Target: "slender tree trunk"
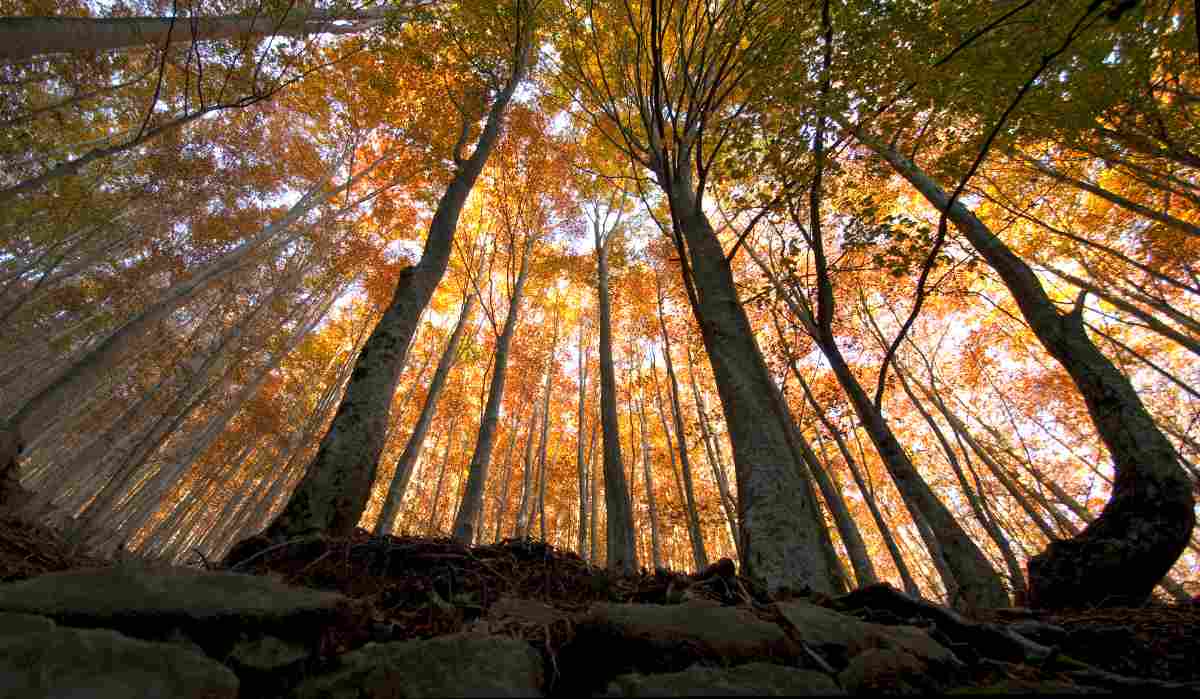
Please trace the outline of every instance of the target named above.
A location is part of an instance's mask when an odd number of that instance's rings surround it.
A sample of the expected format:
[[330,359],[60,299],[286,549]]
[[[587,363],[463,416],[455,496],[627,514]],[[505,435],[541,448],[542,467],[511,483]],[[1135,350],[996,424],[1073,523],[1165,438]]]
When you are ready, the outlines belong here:
[[626,573],[635,573],[638,567],[632,508],[626,482],[621,450],[617,409],[617,393],[612,351],[611,305],[609,293],[608,242],[613,238],[611,233],[603,240],[598,221],[594,223],[598,274],[598,298],[600,322],[599,348],[603,469],[605,489],[607,549],[606,567],[610,570]]
[[515,445],[519,436],[520,418],[518,413],[510,429],[510,437],[505,462],[505,469],[500,492],[494,510],[494,516],[495,524],[493,534],[493,541],[498,544],[501,539],[503,516],[507,506],[513,467],[513,458],[515,451]]
[[646,485],[646,494],[648,511],[650,523],[652,562],[656,571],[663,568],[657,507],[652,474],[652,466],[646,427],[644,396],[639,403],[639,414],[641,433],[641,442],[643,458],[643,468]]
[[527,432],[523,462],[523,468],[521,498],[514,528],[514,538],[523,539],[528,536],[531,498],[533,455],[535,440],[535,428],[537,424],[538,412],[536,405],[531,412]]
[[266,531],[268,539],[279,540],[321,532],[336,536],[349,534],[360,520],[375,478],[389,420],[389,407],[419,319],[447,268],[460,212],[499,135],[510,98],[523,77],[529,54],[529,36],[522,36],[515,47],[516,63],[509,81],[494,100],[471,157],[459,161],[455,173],[435,211],[420,262],[401,271],[395,295],[356,359],[356,366],[338,411],[301,483],[293,493],[285,509]]
[[588,526],[588,484],[589,480],[586,459],[585,437],[586,431],[586,417],[587,349],[585,343],[584,324],[580,322],[578,354],[579,358],[579,393],[577,419],[577,464],[579,505],[578,510],[578,528],[576,550],[581,556],[585,555]]
[[207,284],[228,274],[246,263],[251,254],[265,248],[273,249],[295,238],[299,232],[281,236],[311,210],[354,184],[383,160],[385,155],[337,188],[324,192],[325,185],[333,173],[332,167],[326,178],[293,205],[285,215],[265,228],[257,235],[169,288],[160,299],[143,310],[138,315],[110,334],[21,405],[5,424],[0,420],[0,482],[15,468],[19,451],[55,425],[68,406],[81,401],[96,389],[109,371],[129,353],[135,342],[159,322],[191,300],[195,293]]
[[[680,403],[678,383],[673,366],[670,339],[665,322],[663,307],[663,293],[661,282],[656,274],[657,298],[659,325],[663,341],[663,353],[669,381],[668,386],[677,441],[685,496],[685,508],[693,561],[696,571],[704,571],[708,565],[708,558],[705,548],[694,491],[692,471],[687,448],[686,433],[683,423],[683,412]],[[723,500],[722,504],[726,509],[726,514],[734,521],[731,504]],[[662,407],[660,398],[659,408],[661,415]]]
[[[727,474],[720,452],[720,446],[712,432],[708,418],[708,410],[707,403],[699,389],[691,349],[689,345],[685,347],[688,364],[688,374],[701,435],[705,455],[712,471],[727,524],[735,549],[740,557],[741,553],[736,501],[731,492]],[[678,390],[672,377],[673,390]]]
[[519,272],[509,302],[509,306],[502,332],[496,343],[490,388],[474,451],[470,461],[468,476],[463,502],[454,524],[453,537],[460,542],[468,543],[474,539],[474,524],[478,511],[482,508],[489,467],[499,421],[499,412],[503,399],[510,346],[519,317],[525,283],[527,279],[534,238],[531,234],[524,242]]
[[1085,605],[1132,606],[1144,603],[1157,583],[1166,575],[1189,541],[1196,521],[1191,482],[1181,467],[1174,447],[1158,428],[1129,381],[1093,343],[1084,329],[1082,296],[1071,314],[1061,315],[1032,270],[965,206],[955,201],[911,161],[858,130],[853,131],[859,140],[882,156],[932,204],[949,218],[1005,283],[1029,325],[1044,347],[1065,368],[1085,400],[1092,422],[1111,455],[1116,473],[1111,498],[1100,515],[1073,539],[1053,542],[1029,562],[1030,604],[1048,608]]
[[440,464],[439,473],[431,501],[429,516],[426,528],[427,535],[431,536],[437,531],[439,507],[444,483],[452,456],[455,432],[458,420],[457,414],[451,418],[450,423],[444,435],[446,439],[446,444]]
[[595,468],[595,455],[598,433],[602,430],[598,420],[594,420],[589,441],[588,468],[590,493],[589,500],[589,562],[595,565],[598,554],[597,534],[598,488],[599,477]]
[[460,316],[448,340],[428,388],[424,405],[397,465],[374,530],[375,535],[389,535],[393,533],[394,521],[399,512],[411,475],[423,448],[428,429],[437,411],[438,402],[444,389],[449,372],[457,358],[459,346],[474,308],[475,294],[468,293],[460,312]]

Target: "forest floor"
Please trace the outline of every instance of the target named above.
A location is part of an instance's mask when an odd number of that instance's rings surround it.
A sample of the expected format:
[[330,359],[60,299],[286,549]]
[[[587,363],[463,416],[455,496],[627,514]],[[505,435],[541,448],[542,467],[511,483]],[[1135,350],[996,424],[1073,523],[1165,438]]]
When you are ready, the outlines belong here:
[[[469,548],[451,540],[409,537],[373,537],[360,530],[352,538],[292,543],[283,547],[265,548],[231,569],[240,572],[269,576],[292,585],[335,591],[364,603],[372,620],[372,636],[382,628],[391,640],[425,639],[463,631],[482,619],[502,598],[539,601],[550,608],[548,616],[504,629],[507,634],[526,639],[551,659],[570,640],[572,615],[583,613],[596,602],[675,604],[684,599],[706,598],[727,605],[740,605],[765,618],[771,615],[772,599],[736,574],[727,558],[694,575],[664,571],[619,577],[587,563],[573,552],[559,550],[539,542],[514,540]],[[968,615],[973,622],[1004,623],[1019,619],[1054,625],[1068,632],[1057,645],[1060,652],[1102,670],[1125,676],[1186,683],[1200,682],[1200,603],[1177,604],[1155,601],[1141,607],[1054,611],[995,609]],[[112,565],[121,563],[79,553],[57,533],[38,525],[0,518],[0,584],[51,572]],[[983,664],[969,684],[989,685],[999,680],[1030,680],[1038,673],[1011,665]],[[368,639],[362,629],[345,629],[344,649],[360,645]],[[852,611],[869,622],[890,623],[888,610]],[[807,599],[819,605],[841,609],[836,600],[815,595]],[[196,565],[212,569],[228,569],[197,557]],[[1053,680],[1071,682],[1065,675]]]

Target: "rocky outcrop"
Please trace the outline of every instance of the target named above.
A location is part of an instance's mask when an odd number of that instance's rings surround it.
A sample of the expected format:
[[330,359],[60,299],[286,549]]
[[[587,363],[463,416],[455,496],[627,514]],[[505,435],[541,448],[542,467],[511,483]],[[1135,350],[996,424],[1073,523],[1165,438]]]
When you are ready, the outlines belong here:
[[[270,575],[120,565],[48,574],[0,586],[0,697],[290,697],[314,699],[450,696],[583,696],[638,697],[708,695],[750,696],[950,693],[1119,692],[1194,695],[1200,686],[1140,678],[1101,670],[1064,654],[1079,633],[1010,609],[987,623],[904,594],[883,583],[836,598],[802,598],[778,601],[739,593],[745,587],[731,576],[713,576],[677,589],[674,575],[650,578],[663,603],[585,601],[573,604],[503,594],[489,600],[462,593],[461,579],[431,577],[431,587],[385,588],[363,599],[284,584]],[[602,599],[615,599],[625,581],[603,577]],[[425,607],[399,614],[386,610],[416,599],[428,600]],[[456,550],[436,561],[472,560]]]

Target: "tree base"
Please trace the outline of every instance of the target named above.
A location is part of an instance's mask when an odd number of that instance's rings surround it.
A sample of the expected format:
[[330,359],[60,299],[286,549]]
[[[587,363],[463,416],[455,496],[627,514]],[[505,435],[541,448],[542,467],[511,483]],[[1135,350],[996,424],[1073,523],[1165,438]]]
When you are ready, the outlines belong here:
[[1139,503],[1142,507],[1133,508],[1128,500],[1115,507],[1112,502],[1103,514],[1074,539],[1051,542],[1045,551],[1030,559],[1028,566],[1028,603],[1033,608],[1052,609],[1140,606],[1148,601],[1154,588],[1170,570],[1188,542],[1195,520],[1190,496],[1177,502]]
[[12,512],[24,506],[30,499],[32,494],[20,485],[18,474],[18,457],[22,450],[22,445],[19,434],[15,428],[0,420],[0,512]]

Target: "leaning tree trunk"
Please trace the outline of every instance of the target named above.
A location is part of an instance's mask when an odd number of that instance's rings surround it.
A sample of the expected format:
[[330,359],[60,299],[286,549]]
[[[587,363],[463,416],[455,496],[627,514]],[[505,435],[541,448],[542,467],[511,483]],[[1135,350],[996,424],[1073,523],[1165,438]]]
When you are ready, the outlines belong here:
[[713,369],[733,448],[738,495],[740,553],[745,573],[775,591],[785,588],[806,588],[827,594],[833,590],[832,575],[824,558],[817,528],[823,526],[813,505],[807,501],[788,443],[785,421],[791,418],[780,413],[772,395],[775,387],[754,337],[753,329],[739,300],[729,261],[711,224],[703,212],[686,167],[667,180],[660,175],[660,183],[667,191],[673,223],[686,241],[690,262],[682,260],[694,280],[695,294],[689,295]]
[[[359,354],[343,399],[313,461],[283,511],[264,533],[269,540],[281,540],[320,532],[336,536],[349,534],[357,524],[367,504],[386,437],[391,402],[420,317],[446,271],[460,212],[500,133],[509,100],[523,76],[529,51],[522,40],[515,51],[518,59],[508,83],[495,99],[471,157],[457,160],[456,171],[434,213],[420,262],[401,271],[394,297]],[[226,558],[233,561],[240,553],[236,546]]]
[[1074,538],[1052,542],[1044,552],[1029,560],[1029,601],[1032,606],[1051,608],[1086,606],[1134,606],[1144,603],[1186,547],[1196,522],[1191,482],[1179,464],[1177,453],[1142,403],[1131,383],[1091,341],[1083,325],[1083,296],[1070,314],[1060,313],[1029,266],[964,205],[954,201],[933,180],[902,154],[855,129],[856,137],[885,159],[938,210],[943,212],[1002,279],[1038,340],[1069,374],[1084,399],[1093,424],[1112,457],[1115,473],[1111,497],[1099,516]]
[[624,573],[634,573],[637,569],[637,557],[632,508],[622,460],[616,399],[616,384],[612,350],[611,305],[609,295],[608,240],[602,242],[598,232],[596,238],[597,246],[598,284],[600,328],[599,349],[601,401],[602,447],[607,527],[607,569]]
[[579,390],[577,426],[577,463],[579,508],[576,550],[582,557],[585,553],[586,537],[588,527],[588,471],[585,458],[586,410],[587,355],[583,322],[580,326],[578,355],[579,359]]
[[436,413],[438,401],[445,386],[447,377],[457,357],[459,346],[474,308],[475,294],[468,293],[461,310],[460,315],[440,359],[428,388],[424,405],[397,465],[374,530],[376,536],[391,534],[414,468],[422,452],[428,429]]
[[[277,18],[264,14],[240,16],[200,17],[127,17],[97,18],[60,16],[42,17],[11,17],[0,19],[0,62],[19,62],[47,54],[103,51],[148,46],[162,47],[168,44],[273,35],[295,37],[318,33],[341,34],[357,33],[381,23],[387,18],[384,9],[369,9],[344,13],[296,12]],[[344,21],[348,24],[333,25],[333,21]]]
[[528,276],[529,264],[534,236],[528,236],[523,247],[520,267],[501,334],[497,339],[494,355],[494,364],[487,402],[481,421],[474,452],[469,463],[468,477],[462,503],[453,525],[452,536],[467,545],[474,539],[476,518],[482,507],[490,462],[499,422],[499,411],[503,398],[510,346],[519,317],[524,287]]

